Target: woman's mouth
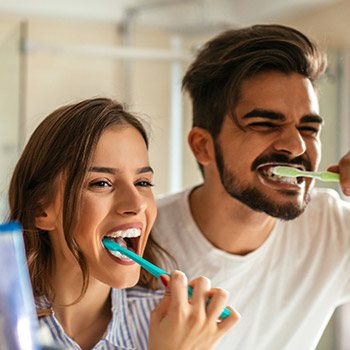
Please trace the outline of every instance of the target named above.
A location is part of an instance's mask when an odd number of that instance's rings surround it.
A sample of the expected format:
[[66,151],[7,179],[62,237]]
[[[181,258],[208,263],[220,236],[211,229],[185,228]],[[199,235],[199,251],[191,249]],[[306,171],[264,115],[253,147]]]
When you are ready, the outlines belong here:
[[[102,238],[107,238],[114,241],[123,247],[139,255],[139,245],[141,234],[141,228],[130,228],[123,230],[118,230],[114,232],[109,233]],[[134,262],[124,255],[117,251],[112,251],[108,250],[111,254],[122,261],[127,262]]]

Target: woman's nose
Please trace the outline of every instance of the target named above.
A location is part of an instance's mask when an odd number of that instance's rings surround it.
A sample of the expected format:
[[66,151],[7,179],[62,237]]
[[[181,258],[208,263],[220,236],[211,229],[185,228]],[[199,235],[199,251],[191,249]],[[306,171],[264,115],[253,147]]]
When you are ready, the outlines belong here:
[[147,206],[147,202],[144,196],[140,193],[136,187],[129,187],[119,191],[116,195],[116,207],[119,214],[124,215],[136,215],[142,213],[146,210]]
[[281,133],[274,143],[274,148],[280,152],[289,154],[293,158],[301,155],[305,153],[306,149],[306,144],[304,139],[300,133],[298,129],[294,127],[287,128]]

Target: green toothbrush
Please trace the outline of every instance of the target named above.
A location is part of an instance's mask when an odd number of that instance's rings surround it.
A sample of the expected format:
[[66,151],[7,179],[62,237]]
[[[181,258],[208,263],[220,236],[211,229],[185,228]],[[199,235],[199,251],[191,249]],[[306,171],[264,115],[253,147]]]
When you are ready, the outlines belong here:
[[339,182],[339,175],[340,174],[327,171],[311,172],[313,171],[303,171],[299,169],[293,167],[283,166],[276,166],[271,169],[272,173],[279,176],[294,177],[308,177],[317,179],[322,181],[329,182]]

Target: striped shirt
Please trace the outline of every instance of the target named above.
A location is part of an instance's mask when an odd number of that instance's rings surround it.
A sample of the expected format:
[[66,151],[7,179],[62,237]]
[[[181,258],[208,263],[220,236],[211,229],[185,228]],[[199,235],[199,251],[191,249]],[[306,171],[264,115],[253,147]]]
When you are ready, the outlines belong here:
[[[138,287],[134,287],[127,289],[112,289],[111,294],[112,310],[112,318],[103,336],[91,350],[124,350],[129,349],[146,350],[148,346],[148,333],[150,317],[151,312],[159,302],[163,295],[163,290],[153,291]],[[48,328],[55,343],[59,348],[73,350],[81,350],[80,346],[71,338],[67,335],[52,311],[50,315],[39,318],[40,325]],[[50,304],[45,297],[36,298],[36,306],[37,310],[50,308]]]

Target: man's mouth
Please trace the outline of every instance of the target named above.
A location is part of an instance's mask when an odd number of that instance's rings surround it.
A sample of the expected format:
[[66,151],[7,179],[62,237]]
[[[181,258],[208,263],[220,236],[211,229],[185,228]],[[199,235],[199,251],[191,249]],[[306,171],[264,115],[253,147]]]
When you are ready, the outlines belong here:
[[258,167],[257,170],[260,175],[267,180],[277,184],[284,184],[296,186],[300,186],[306,180],[302,177],[292,177],[282,176],[276,175],[272,173],[272,169],[273,167],[282,165],[283,166],[293,167],[301,170],[305,170],[304,166],[300,165],[281,163],[271,163],[267,164],[264,164]]
[[[141,233],[141,228],[130,228],[123,230],[118,230],[114,232],[109,233],[102,238],[107,238],[114,241],[123,247],[138,254],[139,254],[139,245]],[[123,261],[133,261],[124,255],[117,251],[109,251],[112,255],[118,258]]]

